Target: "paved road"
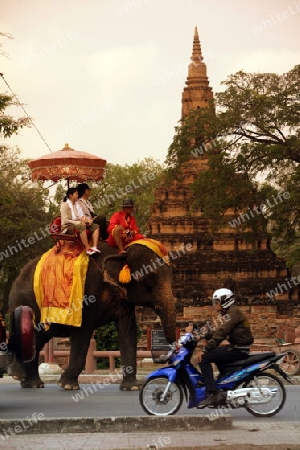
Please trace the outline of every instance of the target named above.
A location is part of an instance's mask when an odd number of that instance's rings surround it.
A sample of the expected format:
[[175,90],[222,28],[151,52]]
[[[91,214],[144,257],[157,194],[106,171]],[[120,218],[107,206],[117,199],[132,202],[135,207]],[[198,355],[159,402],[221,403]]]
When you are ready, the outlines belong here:
[[[57,386],[52,384],[46,384],[45,389],[21,389],[18,384],[0,384],[0,419],[20,419],[28,417],[32,417],[33,413],[42,414],[47,418],[56,417],[103,417],[134,416],[145,415],[139,403],[138,392],[123,392],[119,390],[118,385],[107,385],[101,389],[95,385],[87,384],[81,386],[81,391],[64,391]],[[282,411],[271,419],[272,421],[285,422],[300,422],[300,386],[286,386],[287,390],[287,401],[285,406]],[[243,409],[230,412],[235,421],[248,420],[252,422],[256,421],[271,420],[267,419],[256,418]],[[214,410],[207,409],[200,411],[196,409],[187,409],[184,403],[178,413],[180,415],[208,414]]]

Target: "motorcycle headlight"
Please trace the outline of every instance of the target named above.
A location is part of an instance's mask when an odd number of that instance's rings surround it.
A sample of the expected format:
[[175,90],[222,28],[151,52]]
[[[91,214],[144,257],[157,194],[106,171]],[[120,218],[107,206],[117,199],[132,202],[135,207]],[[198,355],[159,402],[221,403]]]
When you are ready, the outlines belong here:
[[186,333],[186,334],[180,337],[178,343],[178,344],[182,346],[186,344],[186,343],[192,339],[193,339],[193,335],[190,333]]

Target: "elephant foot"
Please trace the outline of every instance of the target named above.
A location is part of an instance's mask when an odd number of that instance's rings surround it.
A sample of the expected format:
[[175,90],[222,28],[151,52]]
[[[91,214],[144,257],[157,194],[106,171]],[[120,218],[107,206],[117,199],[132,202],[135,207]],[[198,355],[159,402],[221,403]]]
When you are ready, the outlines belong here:
[[8,375],[11,375],[13,379],[18,381],[22,382],[26,380],[26,376],[22,376],[21,374],[12,374],[12,376],[9,372]]
[[58,386],[62,388],[62,389],[69,390],[79,390],[80,388],[78,382],[73,380],[74,381],[60,379],[58,382]]
[[123,391],[136,391],[140,390],[143,384],[143,382],[139,380],[135,379],[131,380],[122,380],[121,385],[120,383],[119,389]]
[[21,387],[24,388],[44,388],[44,383],[39,377],[37,378],[36,378],[28,380],[24,379],[26,380],[21,381]]
[[8,368],[7,373],[15,380],[22,382],[26,380],[26,371],[22,365],[18,363],[13,363],[8,366]]

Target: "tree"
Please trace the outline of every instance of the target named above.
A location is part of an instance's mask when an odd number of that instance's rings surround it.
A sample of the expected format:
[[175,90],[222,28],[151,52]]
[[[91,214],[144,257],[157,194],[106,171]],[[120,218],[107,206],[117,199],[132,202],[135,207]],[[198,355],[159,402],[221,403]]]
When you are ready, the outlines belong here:
[[[110,351],[108,350],[114,351],[119,349],[118,340],[118,335],[115,323],[111,322],[99,328],[98,327],[95,333],[96,347],[97,351]],[[107,358],[100,358],[97,362],[97,369],[105,369],[109,367],[109,362]],[[121,362],[120,358],[116,358],[115,362],[117,367],[121,367]]]
[[260,73],[249,74],[241,71],[231,76],[221,84],[226,85],[226,91],[216,94],[216,100],[219,111],[218,116],[219,134],[231,137],[231,143],[236,149],[236,143],[239,143],[235,157],[235,169],[240,170],[248,170],[254,176],[267,169],[269,177],[279,177],[276,173],[277,165],[285,169],[292,167],[300,162],[300,130],[299,126],[300,108],[300,64],[285,74],[279,75],[272,73]]
[[[7,113],[7,109],[12,106],[21,104],[15,99],[11,96],[6,94],[0,93],[0,138],[7,138],[12,135],[17,133],[19,129],[25,126],[29,126],[30,122],[31,122],[29,117],[25,117],[15,118],[11,116]],[[0,38],[4,37],[12,39],[11,34],[7,33],[0,32]],[[2,43],[0,41],[0,55],[7,56],[3,49]],[[4,78],[1,72],[0,75]]]
[[219,146],[216,140],[218,136],[218,119],[216,114],[214,101],[210,101],[206,108],[200,108],[195,110],[191,110],[188,116],[179,121],[179,125],[175,129],[175,134],[172,143],[169,148],[166,160],[168,177],[171,181],[175,176],[177,179],[180,174],[179,168],[193,157],[203,153],[216,144]]
[[[205,216],[210,219],[210,228],[212,233],[228,225],[235,230],[237,235],[241,230],[245,239],[252,240],[256,240],[258,236],[266,235],[266,220],[264,215],[260,214],[258,209],[256,214],[254,207],[259,208],[265,201],[264,192],[259,190],[257,183],[250,180],[246,173],[241,173],[237,174],[234,169],[233,165],[225,165],[222,153],[209,154],[209,159],[210,169],[199,174],[192,187],[195,197],[194,206],[200,208]],[[249,214],[243,220],[239,219],[243,213]]]
[[134,214],[139,225],[141,232],[145,233],[148,227],[147,225],[151,212],[151,206],[154,202],[154,191],[160,180],[163,172],[163,166],[155,160],[151,158],[147,158],[139,162],[129,165],[124,166],[111,164],[106,164],[105,177],[98,185],[91,183],[92,191],[92,196],[91,201],[94,206],[97,213],[106,215],[108,219],[115,211],[119,210],[123,199],[128,198],[132,198],[135,204]]
[[8,295],[13,281],[17,275],[21,267],[33,258],[49,248],[51,244],[47,227],[51,221],[52,213],[51,208],[47,207],[47,202],[48,190],[44,190],[41,184],[33,184],[30,180],[30,172],[25,160],[20,160],[18,151],[1,147],[0,152],[0,188],[1,192],[0,203],[0,208],[1,212],[0,219],[0,280],[1,296],[0,300],[6,309]]
[[[280,193],[289,193],[283,201],[278,202],[268,213],[269,229],[273,236],[273,246],[279,254],[285,257],[291,267],[300,260],[300,247],[299,234],[300,218],[299,195],[300,167],[300,65],[296,65],[291,71],[281,75],[275,74],[248,74],[241,72],[231,76],[223,83],[227,87],[224,92],[217,94],[217,102],[220,112],[218,116],[221,133],[225,133],[229,138],[230,145],[224,152],[224,161],[229,160],[237,172],[246,172],[251,180],[258,180],[263,177],[266,183],[259,185],[260,192],[264,192],[265,199],[277,198]],[[234,149],[234,158],[230,153],[230,148]]]
[[[49,247],[50,241],[46,226],[50,223],[51,208],[47,207],[46,199],[48,191],[42,189],[41,184],[31,184],[30,179],[30,172],[25,160],[20,159],[19,151],[1,145],[0,150],[0,188],[1,192],[0,203],[1,214],[0,219],[0,303],[6,309],[8,296],[12,283],[20,268],[32,258],[36,256]],[[5,139],[17,133],[20,128],[29,125],[31,119],[22,117],[16,118],[11,116],[7,111],[9,107],[20,103],[9,95],[0,93],[0,138]],[[12,38],[10,34],[0,33],[0,37]],[[0,54],[4,55],[2,45],[0,41]]]
[[[192,111],[177,128],[173,141],[169,149],[167,160],[169,172],[174,176],[180,166],[199,154],[199,148],[209,157],[209,169],[205,172],[200,173],[194,183],[195,205],[200,206],[213,225],[222,227],[227,220],[230,212],[236,217],[246,211],[253,213],[248,221],[240,225],[241,228],[249,228],[261,234],[266,228],[274,237],[273,241],[277,250],[283,250],[290,263],[300,257],[299,230],[300,223],[299,194],[300,131],[299,126],[300,100],[300,65],[282,75],[264,73],[249,74],[242,71],[230,76],[223,83],[226,88],[224,92],[217,93],[214,101],[209,107]],[[284,200],[270,206],[272,199],[282,198],[282,193],[289,193]],[[293,256],[290,260],[288,248],[293,248]]]
[[[192,209],[201,209],[204,216],[210,219],[210,229],[212,233],[227,225],[229,220],[228,213],[230,211],[237,216],[239,212],[245,210],[251,205],[257,204],[260,200],[257,189],[257,184],[253,182],[245,171],[236,172],[232,159],[226,154],[227,148],[232,145],[221,136],[219,119],[216,113],[214,102],[210,102],[208,107],[191,111],[188,116],[184,118],[176,129],[175,135],[167,156],[167,177],[171,183],[175,177],[179,182],[183,172],[181,168],[193,163],[193,159],[203,155],[209,159],[208,170],[199,173],[192,186],[194,197]],[[241,223],[241,229],[251,228],[257,231],[265,228],[264,220],[251,220],[251,223]]]
[[4,138],[8,138],[12,135],[17,133],[19,129],[30,124],[30,119],[26,117],[14,118],[5,112],[8,108],[14,105],[18,105],[19,103],[15,101],[11,96],[4,94],[0,94],[0,136]]
[[[119,339],[117,329],[114,321],[109,323],[98,328],[95,333],[96,347],[98,351],[119,350]],[[104,369],[109,367],[109,362],[107,358],[99,358],[97,364],[97,369]],[[142,334],[142,330],[137,323],[137,340],[138,342]],[[115,358],[116,368],[121,366],[121,358]]]

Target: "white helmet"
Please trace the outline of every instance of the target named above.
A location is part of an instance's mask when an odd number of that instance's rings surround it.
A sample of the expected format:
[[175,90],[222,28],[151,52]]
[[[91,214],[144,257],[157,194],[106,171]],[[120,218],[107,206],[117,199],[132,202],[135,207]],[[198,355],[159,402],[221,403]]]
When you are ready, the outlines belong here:
[[219,301],[221,305],[222,309],[226,309],[233,305],[235,301],[233,292],[230,290],[226,288],[222,288],[217,290],[213,293],[212,300],[214,304],[214,301]]

